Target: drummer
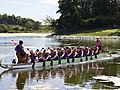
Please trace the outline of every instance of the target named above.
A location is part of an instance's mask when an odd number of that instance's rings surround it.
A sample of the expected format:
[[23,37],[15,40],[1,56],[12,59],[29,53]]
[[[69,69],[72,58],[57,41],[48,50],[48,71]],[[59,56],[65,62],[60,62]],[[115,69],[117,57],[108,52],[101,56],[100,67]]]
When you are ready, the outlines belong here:
[[23,42],[24,41],[20,40],[18,45],[15,47],[16,55],[18,59],[18,63],[27,63],[28,57],[24,50],[23,43]]

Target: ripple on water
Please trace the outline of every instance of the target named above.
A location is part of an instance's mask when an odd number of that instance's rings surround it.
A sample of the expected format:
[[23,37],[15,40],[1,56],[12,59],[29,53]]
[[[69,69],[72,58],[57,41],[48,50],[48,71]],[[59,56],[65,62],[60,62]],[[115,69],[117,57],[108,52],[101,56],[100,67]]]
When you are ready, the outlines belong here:
[[46,83],[40,83],[42,84],[38,84],[31,86],[27,86],[28,89],[37,90],[59,90],[59,88],[51,85],[52,84]]

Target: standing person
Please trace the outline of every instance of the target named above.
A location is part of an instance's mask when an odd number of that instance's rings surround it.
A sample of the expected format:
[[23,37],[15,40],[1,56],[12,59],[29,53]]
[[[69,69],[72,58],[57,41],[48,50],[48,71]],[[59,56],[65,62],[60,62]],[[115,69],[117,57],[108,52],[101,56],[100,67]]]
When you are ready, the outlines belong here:
[[98,39],[100,38],[97,38],[96,43],[96,47],[99,47],[100,53],[102,49],[102,42]]
[[23,42],[24,41],[20,40],[18,45],[15,47],[16,55],[18,59],[18,63],[26,63],[27,61],[27,57],[25,51],[24,52]]

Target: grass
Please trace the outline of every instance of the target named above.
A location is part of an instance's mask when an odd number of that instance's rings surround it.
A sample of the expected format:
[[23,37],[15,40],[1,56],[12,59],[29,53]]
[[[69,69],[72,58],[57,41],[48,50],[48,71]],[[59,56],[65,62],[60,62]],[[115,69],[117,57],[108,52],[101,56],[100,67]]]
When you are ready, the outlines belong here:
[[52,33],[54,30],[53,31],[50,27],[46,26],[41,26],[41,30],[38,31],[41,33]]
[[0,24],[0,33],[52,33],[53,31],[50,27],[46,26],[42,26],[38,29],[37,30],[33,29],[28,29],[28,28],[17,25],[8,25]]
[[70,35],[77,36],[120,36],[120,29],[100,29],[98,30],[92,30],[79,33],[73,34]]

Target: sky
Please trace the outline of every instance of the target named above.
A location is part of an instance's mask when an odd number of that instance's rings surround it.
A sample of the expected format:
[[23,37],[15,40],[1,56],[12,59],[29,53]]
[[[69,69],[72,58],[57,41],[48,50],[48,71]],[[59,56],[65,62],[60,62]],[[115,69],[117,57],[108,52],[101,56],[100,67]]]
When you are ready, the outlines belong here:
[[57,10],[59,9],[58,6],[58,0],[0,0],[0,14],[5,14],[5,13],[9,15],[15,14],[13,15],[17,16],[21,16],[23,18],[30,18],[36,21],[40,21],[43,22],[41,21],[47,17],[47,16],[51,16],[51,17],[56,19],[59,18],[60,14],[56,14]]

